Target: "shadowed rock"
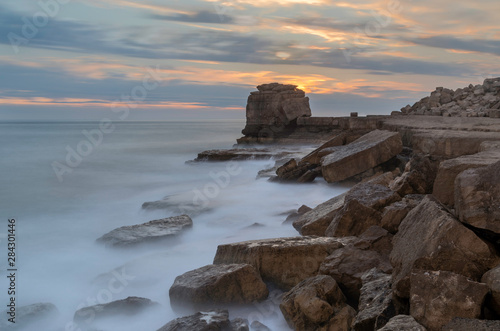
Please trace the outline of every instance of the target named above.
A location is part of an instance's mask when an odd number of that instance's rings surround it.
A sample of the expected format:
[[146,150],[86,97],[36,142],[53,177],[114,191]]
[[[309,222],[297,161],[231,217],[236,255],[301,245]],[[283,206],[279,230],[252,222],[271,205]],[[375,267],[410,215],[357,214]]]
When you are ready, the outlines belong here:
[[427,329],[416,321],[412,316],[406,315],[398,315],[391,318],[387,324],[382,328],[378,331],[427,331]]
[[317,206],[311,210],[305,213],[292,223],[294,227],[301,235],[311,235],[324,236],[327,229],[331,222],[335,214],[344,205],[345,194],[341,194]]
[[156,331],[178,331],[182,330],[197,331],[227,331],[230,327],[229,315],[227,310],[211,310],[209,311],[201,312],[191,315],[174,319]]
[[464,318],[455,318],[443,327],[441,331],[487,331],[500,330],[500,320],[484,320]]

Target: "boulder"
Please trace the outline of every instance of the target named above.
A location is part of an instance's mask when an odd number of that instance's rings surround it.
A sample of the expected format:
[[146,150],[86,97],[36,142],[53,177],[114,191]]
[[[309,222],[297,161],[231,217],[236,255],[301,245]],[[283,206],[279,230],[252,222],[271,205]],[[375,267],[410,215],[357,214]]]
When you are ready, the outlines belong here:
[[225,304],[242,304],[265,300],[268,295],[268,289],[257,272],[251,265],[245,264],[222,264],[218,265],[208,265],[185,273],[177,277],[174,282],[169,291],[170,300],[172,304],[180,306],[185,305],[192,306],[200,308]]
[[495,312],[495,313],[500,314],[500,266],[497,266],[484,274],[481,279],[481,282],[486,284],[490,290],[490,295],[487,301],[489,308]]
[[19,330],[26,327],[35,326],[39,329],[50,329],[55,326],[59,312],[55,305],[51,303],[36,303],[29,305],[16,307],[15,316],[15,323],[10,322],[8,319],[12,317],[9,313],[10,312],[10,308],[1,312],[0,319],[0,330]]
[[432,194],[442,203],[448,206],[454,206],[454,194],[455,190],[454,185],[456,177],[462,172],[468,169],[483,167],[500,161],[500,150],[490,150],[471,155],[468,155],[444,161],[440,163],[436,178],[434,182],[433,190]]
[[289,152],[277,149],[259,148],[235,148],[233,149],[223,149],[207,150],[199,153],[194,161],[227,161],[232,160],[236,161],[245,160],[267,160],[267,159],[284,157],[291,154],[291,152]]
[[484,320],[476,319],[462,318],[456,317],[458,318],[454,318],[441,329],[443,331],[485,331],[500,330],[500,320]]
[[343,240],[336,238],[322,238],[307,236],[305,237],[297,237],[257,240],[221,245],[218,246],[216,255],[214,259],[214,264],[222,264],[243,263],[252,265],[260,274],[263,280],[272,282],[282,289],[289,290],[303,280],[316,275],[320,265],[326,257],[336,250],[344,246]]
[[406,216],[412,209],[412,208],[404,198],[403,201],[399,201],[392,204],[388,206],[383,209],[381,218],[380,222],[380,226],[389,232],[393,234],[397,233],[399,226],[402,221]]
[[208,310],[210,311],[199,312],[195,314],[188,316],[178,318],[171,321],[156,331],[177,331],[181,330],[200,331],[227,331],[230,327],[229,315],[227,310]]
[[325,233],[328,236],[336,237],[351,236],[358,236],[371,226],[380,225],[381,215],[380,211],[386,206],[397,201],[402,200],[400,196],[390,189],[384,186],[368,182],[366,183],[361,183],[353,187],[346,195],[343,207],[337,211]]
[[316,330],[329,324],[331,319],[346,306],[346,299],[334,279],[329,276],[314,276],[303,281],[298,284],[283,296],[280,306],[283,315],[289,326],[295,330]]
[[389,321],[383,328],[379,329],[379,331],[427,331],[427,329],[417,322],[412,316],[406,315],[399,315],[392,317]]
[[464,171],[456,178],[455,187],[455,210],[461,221],[479,229],[493,232],[496,236],[500,235],[500,162],[497,162],[487,167],[472,169]]
[[299,164],[305,164],[303,163],[314,164],[319,165],[323,156],[330,154],[334,150],[329,150],[329,148],[339,146],[345,145],[351,143],[362,136],[357,132],[349,131],[343,131],[336,135],[325,143],[304,157],[300,160]]
[[242,132],[246,136],[254,137],[273,138],[286,131],[287,127],[293,124],[295,120],[301,117],[307,117],[311,116],[311,110],[309,104],[309,98],[305,96],[305,92],[299,89],[294,85],[286,85],[275,83],[265,84],[257,86],[258,92],[252,92],[248,98],[246,109],[246,125]]
[[82,308],[76,311],[74,315],[74,320],[77,324],[84,323],[90,323],[97,319],[116,316],[128,316],[138,314],[150,308],[158,307],[159,304],[148,299],[139,297],[127,297],[126,299],[118,300],[103,304],[99,304]]
[[237,318],[230,321],[230,330],[233,331],[249,331],[249,325],[248,320],[240,318]]
[[402,298],[409,298],[410,293],[410,274],[413,269],[438,270],[451,271],[471,278],[478,281],[484,273],[496,265],[498,259],[490,249],[490,246],[483,241],[473,232],[464,226],[449,213],[436,199],[429,195],[423,199],[421,203],[410,212],[399,226],[399,230],[393,239],[393,248],[390,258],[393,268],[393,288],[396,295]]
[[288,214],[285,220],[282,224],[292,223],[292,224],[297,220],[303,215],[308,212],[312,210],[313,209],[305,205],[303,205],[296,210],[297,211],[293,210],[290,212]]
[[352,325],[353,331],[377,330],[384,326],[392,317],[396,315],[396,310],[392,301],[392,276],[381,272],[376,269],[372,269],[363,275],[361,279],[362,283],[358,308],[358,313]]
[[427,155],[415,154],[406,165],[405,170],[402,175],[394,180],[389,186],[393,190],[395,191],[403,197],[409,194],[428,194],[432,193],[433,188],[438,169],[440,159]]
[[410,306],[410,314],[421,324],[431,331],[436,331],[440,330],[455,317],[470,318],[479,318],[481,315],[481,309],[489,289],[485,284],[474,282],[463,276],[451,272],[443,271],[435,271],[415,270],[411,275]]
[[346,194],[341,194],[319,205],[313,209],[305,213],[292,223],[294,227],[301,235],[311,235],[324,236],[326,230],[330,224],[336,212],[342,208]]
[[336,147],[334,152],[326,156],[321,159],[322,173],[326,181],[330,183],[341,181],[361,173],[387,161],[399,154],[403,149],[401,137],[397,132],[375,130],[367,134],[347,145]]
[[251,323],[251,325],[252,331],[272,331],[271,329],[262,323],[256,320]]
[[143,243],[147,243],[165,239],[178,235],[183,229],[191,227],[193,223],[190,217],[185,215],[178,216],[155,220],[143,224],[128,226],[124,226],[113,230],[109,232],[97,239],[97,242],[102,243],[109,246],[120,247],[130,246]]

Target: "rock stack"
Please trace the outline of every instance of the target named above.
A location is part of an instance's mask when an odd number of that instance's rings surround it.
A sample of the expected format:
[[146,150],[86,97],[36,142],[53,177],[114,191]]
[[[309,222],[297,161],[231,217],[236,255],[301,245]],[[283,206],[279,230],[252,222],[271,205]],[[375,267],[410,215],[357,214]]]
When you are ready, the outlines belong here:
[[496,78],[486,79],[482,85],[473,85],[455,90],[439,87],[428,97],[423,98],[412,106],[408,105],[400,110],[403,114],[420,115],[427,115],[453,117],[489,117],[500,118],[500,78]]

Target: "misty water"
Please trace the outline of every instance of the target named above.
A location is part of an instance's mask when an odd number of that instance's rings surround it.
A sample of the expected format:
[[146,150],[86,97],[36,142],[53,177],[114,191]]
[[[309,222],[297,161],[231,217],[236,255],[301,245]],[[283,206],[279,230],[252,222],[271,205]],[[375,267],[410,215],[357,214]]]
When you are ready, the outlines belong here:
[[[218,245],[239,241],[299,235],[290,224],[282,225],[286,217],[283,213],[305,204],[312,207],[347,190],[317,180],[313,183],[300,185],[271,183],[265,178],[256,179],[257,171],[272,165],[273,161],[242,161],[232,165],[237,170],[223,186],[215,180],[216,175],[227,170],[228,162],[185,164],[203,150],[232,147],[244,126],[244,121],[216,121],[210,122],[116,122],[114,131],[103,135],[103,141],[59,180],[52,167],[53,161],[64,165],[68,150],[76,150],[81,140],[89,140],[81,133],[99,128],[98,122],[36,123],[0,123],[0,211],[0,263],[2,272],[0,283],[0,302],[2,311],[8,301],[6,272],[7,252],[6,244],[7,218],[16,218],[17,256],[16,302],[18,307],[40,302],[52,302],[60,313],[48,330],[77,330],[71,323],[76,310],[82,307],[136,296],[148,298],[161,304],[160,308],[134,316],[127,316],[94,322],[97,330],[155,330],[181,314],[172,310],[167,293],[176,276],[193,269],[212,263]],[[136,224],[179,214],[177,209],[143,210],[143,202],[159,200],[167,196],[180,203],[207,188],[212,189],[208,197],[209,207],[193,216],[193,227],[174,240],[130,249],[112,249],[96,243],[98,237],[117,227]],[[230,319],[239,317],[259,320],[275,330],[289,329],[272,297],[267,302],[230,310]],[[119,277],[111,289],[109,284],[113,277]],[[38,325],[25,330],[40,330]],[[264,225],[251,227],[255,222]]]

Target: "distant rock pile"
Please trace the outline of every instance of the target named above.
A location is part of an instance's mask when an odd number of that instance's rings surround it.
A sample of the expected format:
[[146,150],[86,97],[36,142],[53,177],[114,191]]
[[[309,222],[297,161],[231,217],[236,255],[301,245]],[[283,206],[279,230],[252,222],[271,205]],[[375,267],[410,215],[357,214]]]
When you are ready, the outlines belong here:
[[311,110],[309,104],[309,99],[303,90],[298,89],[296,85],[287,85],[276,83],[257,85],[258,91],[252,92],[250,94],[246,108],[246,125],[242,132],[246,136],[263,138],[272,137],[286,132],[290,127],[294,127],[296,123],[296,119],[300,117],[311,117]]
[[412,115],[427,115],[453,117],[489,117],[500,118],[500,78],[496,78],[486,79],[482,85],[473,85],[455,90],[439,87],[428,97],[423,98],[412,106],[408,105],[400,110],[403,114]]

